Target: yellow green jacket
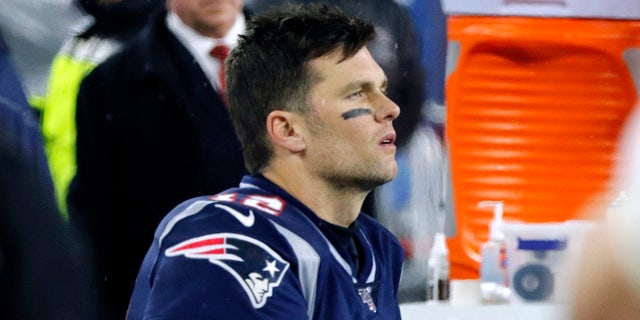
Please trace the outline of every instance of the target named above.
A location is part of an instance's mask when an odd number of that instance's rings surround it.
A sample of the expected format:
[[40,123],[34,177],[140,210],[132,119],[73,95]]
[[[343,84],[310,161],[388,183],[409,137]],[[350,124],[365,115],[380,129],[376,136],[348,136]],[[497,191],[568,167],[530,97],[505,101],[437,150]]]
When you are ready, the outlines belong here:
[[78,35],[67,40],[52,62],[46,93],[44,97],[31,99],[31,103],[41,112],[41,124],[45,148],[60,210],[66,217],[66,197],[69,185],[76,172],[76,157],[75,153],[76,137],[76,127],[75,122],[76,100],[80,84],[83,78],[97,65],[118,49],[121,44],[116,40],[97,37],[84,38]]

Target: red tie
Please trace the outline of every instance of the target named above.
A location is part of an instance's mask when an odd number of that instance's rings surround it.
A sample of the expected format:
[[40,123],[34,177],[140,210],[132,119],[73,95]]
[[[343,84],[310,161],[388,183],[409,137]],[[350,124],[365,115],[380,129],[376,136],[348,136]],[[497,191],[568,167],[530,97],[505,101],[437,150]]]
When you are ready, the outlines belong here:
[[220,94],[223,96],[226,89],[225,77],[224,62],[228,55],[230,51],[229,47],[222,44],[216,46],[210,51],[210,55],[215,58],[219,60],[220,64],[219,73],[218,75],[220,80],[221,90]]

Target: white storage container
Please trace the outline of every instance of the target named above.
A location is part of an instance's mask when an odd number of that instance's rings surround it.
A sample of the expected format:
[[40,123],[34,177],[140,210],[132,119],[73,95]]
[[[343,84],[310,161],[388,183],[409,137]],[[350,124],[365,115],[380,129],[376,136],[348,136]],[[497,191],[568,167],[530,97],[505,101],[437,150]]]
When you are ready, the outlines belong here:
[[509,275],[509,286],[511,290],[511,303],[534,302],[566,302],[569,297],[574,275],[581,257],[585,237],[595,226],[595,222],[571,220],[563,223],[506,223],[503,227],[505,234],[507,253],[507,267]]

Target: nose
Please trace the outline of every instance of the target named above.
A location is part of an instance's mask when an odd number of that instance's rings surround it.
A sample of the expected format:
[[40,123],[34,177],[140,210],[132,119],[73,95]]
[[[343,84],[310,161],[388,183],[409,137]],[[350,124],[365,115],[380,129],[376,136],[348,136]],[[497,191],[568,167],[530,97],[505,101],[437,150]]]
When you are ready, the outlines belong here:
[[400,112],[400,107],[388,97],[384,94],[380,92],[377,104],[375,115],[376,121],[380,122],[387,121],[393,121],[399,116]]

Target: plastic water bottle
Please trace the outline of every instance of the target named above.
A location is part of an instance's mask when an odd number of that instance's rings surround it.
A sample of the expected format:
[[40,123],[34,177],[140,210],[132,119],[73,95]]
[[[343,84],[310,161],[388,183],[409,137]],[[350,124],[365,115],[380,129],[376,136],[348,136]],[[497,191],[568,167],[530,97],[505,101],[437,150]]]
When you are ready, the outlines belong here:
[[488,241],[482,244],[481,249],[481,254],[482,258],[481,262],[480,279],[480,293],[481,301],[486,304],[497,303],[504,303],[508,302],[510,293],[507,268],[506,245],[504,231],[502,230],[503,222],[502,218],[503,214],[503,202],[499,201],[483,201],[478,204],[479,207],[493,207],[493,212],[494,216],[489,228],[490,233]]

